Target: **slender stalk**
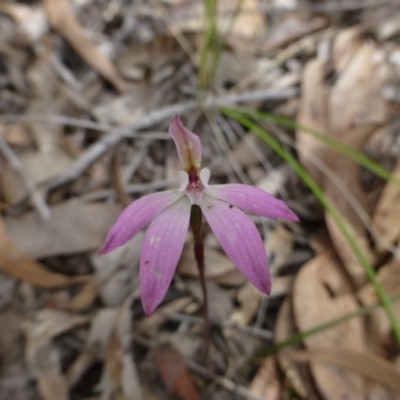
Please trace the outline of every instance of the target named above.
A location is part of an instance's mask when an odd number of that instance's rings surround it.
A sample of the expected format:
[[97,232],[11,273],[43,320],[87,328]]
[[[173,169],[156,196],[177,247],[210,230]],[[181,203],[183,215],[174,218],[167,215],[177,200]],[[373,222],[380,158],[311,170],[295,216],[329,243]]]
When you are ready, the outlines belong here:
[[201,208],[197,205],[193,205],[191,210],[190,223],[193,232],[194,240],[194,254],[197,265],[199,272],[199,278],[201,286],[203,298],[203,307],[204,329],[204,346],[206,363],[208,363],[208,359],[210,340],[210,324],[208,312],[208,299],[205,276],[204,250],[203,237],[201,231],[202,217]]

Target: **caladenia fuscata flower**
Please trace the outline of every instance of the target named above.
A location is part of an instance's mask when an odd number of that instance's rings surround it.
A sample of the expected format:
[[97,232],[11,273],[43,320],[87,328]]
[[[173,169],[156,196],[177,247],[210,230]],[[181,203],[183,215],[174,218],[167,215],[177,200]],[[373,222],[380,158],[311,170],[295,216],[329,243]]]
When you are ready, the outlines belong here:
[[241,184],[231,184],[209,185],[210,171],[206,168],[201,169],[202,150],[199,137],[184,127],[177,115],[169,126],[169,132],[175,143],[182,169],[178,174],[180,185],[178,189],[159,192],[145,196],[135,201],[124,210],[108,234],[100,254],[105,254],[124,244],[150,223],[144,239],[140,260],[140,285],[142,302],[145,313],[149,316],[164,298],[172,279],[182,251],[190,223],[195,237],[195,247],[196,261],[203,257],[200,235],[201,214],[205,218],[225,252],[235,265],[257,289],[266,294],[271,292],[271,275],[269,270],[263,241],[254,223],[243,211],[265,217],[286,219],[292,221],[298,221],[297,217],[282,200],[277,199],[260,189],[249,185]]

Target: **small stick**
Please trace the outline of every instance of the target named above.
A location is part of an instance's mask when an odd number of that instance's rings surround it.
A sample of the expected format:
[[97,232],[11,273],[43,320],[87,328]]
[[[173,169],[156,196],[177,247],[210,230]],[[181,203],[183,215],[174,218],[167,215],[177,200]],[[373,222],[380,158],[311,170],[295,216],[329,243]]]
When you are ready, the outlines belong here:
[[43,221],[47,220],[51,214],[50,209],[45,201],[43,197],[32,180],[27,175],[21,162],[6,141],[0,136],[0,152],[9,163],[12,168],[20,178],[26,191],[27,192],[32,204],[38,212]]

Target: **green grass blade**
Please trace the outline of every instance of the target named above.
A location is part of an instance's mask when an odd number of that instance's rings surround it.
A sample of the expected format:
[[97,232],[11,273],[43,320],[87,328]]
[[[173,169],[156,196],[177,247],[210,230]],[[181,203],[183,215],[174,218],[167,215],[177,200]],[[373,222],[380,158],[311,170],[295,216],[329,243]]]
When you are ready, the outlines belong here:
[[311,129],[305,126],[299,124],[291,119],[264,112],[242,109],[234,109],[237,111],[254,119],[267,120],[275,123],[283,127],[304,132],[314,137],[349,158],[353,160],[373,173],[385,180],[393,183],[400,187],[400,180],[393,177],[392,173],[381,166],[368,157],[359,152],[354,150],[335,139],[329,136]]
[[368,261],[359,247],[356,241],[349,231],[345,223],[342,219],[337,211],[325,196],[323,192],[311,177],[294,157],[286,151],[282,145],[268,133],[257,124],[238,111],[230,109],[222,109],[221,112],[249,129],[257,135],[263,140],[292,167],[297,174],[309,188],[331,216],[349,244],[352,250],[358,259],[375,290],[384,308],[392,328],[400,349],[400,326],[394,313],[393,309],[384,289],[381,285],[372,266]]
[[[255,357],[260,358],[275,354],[287,347],[295,345],[303,342],[304,338],[317,334],[327,329],[334,327],[343,323],[353,318],[360,317],[364,316],[383,306],[380,302],[372,305],[362,307],[355,311],[348,313],[324,323],[307,330],[294,335],[289,338],[288,339],[274,345],[267,349],[257,353]],[[391,304],[400,300],[400,293],[390,299]]]
[[217,39],[218,15],[218,4],[217,0],[204,0],[205,14],[205,29],[203,39],[202,51],[201,52],[198,76],[199,94],[202,98],[209,87],[211,81],[210,72],[211,67],[214,63],[212,58],[215,56]]
[[198,86],[200,98],[202,99],[209,88],[214,79],[222,52],[224,49],[228,39],[234,28],[237,18],[240,14],[244,0],[238,0],[236,4],[226,30],[220,41],[218,38],[218,0],[204,0],[205,12],[205,29],[203,41],[203,45],[200,60],[198,76],[199,85]]

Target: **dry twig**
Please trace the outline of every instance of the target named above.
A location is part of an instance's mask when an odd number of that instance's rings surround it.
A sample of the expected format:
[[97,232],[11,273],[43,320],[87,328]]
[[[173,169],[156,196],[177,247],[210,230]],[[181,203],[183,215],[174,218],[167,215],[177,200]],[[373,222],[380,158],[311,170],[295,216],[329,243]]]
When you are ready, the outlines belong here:
[[43,220],[47,220],[50,216],[50,210],[48,206],[43,197],[32,180],[28,177],[20,160],[19,159],[4,139],[0,137],[0,151],[4,157],[9,163],[12,168],[20,178],[29,197],[33,206],[34,206]]

